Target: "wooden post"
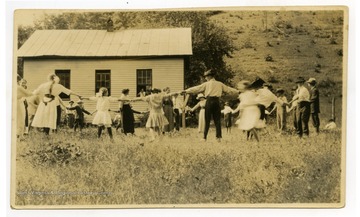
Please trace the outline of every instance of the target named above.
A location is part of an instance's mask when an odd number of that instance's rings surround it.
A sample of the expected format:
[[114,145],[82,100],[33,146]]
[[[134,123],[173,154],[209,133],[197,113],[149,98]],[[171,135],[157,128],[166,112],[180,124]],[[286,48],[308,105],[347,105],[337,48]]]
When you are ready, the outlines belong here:
[[185,128],[186,128],[186,116],[185,118],[186,114],[185,109],[186,106],[190,95],[188,94],[186,94],[185,97],[182,115],[182,127]]
[[333,97],[332,100],[332,116],[331,117],[334,121],[335,123],[335,117],[336,119],[335,112],[335,97]]

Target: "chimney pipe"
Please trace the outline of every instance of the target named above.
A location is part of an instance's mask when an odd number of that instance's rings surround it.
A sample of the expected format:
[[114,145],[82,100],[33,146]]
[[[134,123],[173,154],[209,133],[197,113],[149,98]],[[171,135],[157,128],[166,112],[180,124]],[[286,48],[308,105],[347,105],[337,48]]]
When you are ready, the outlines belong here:
[[113,32],[114,30],[113,22],[111,18],[109,18],[107,22],[107,32]]

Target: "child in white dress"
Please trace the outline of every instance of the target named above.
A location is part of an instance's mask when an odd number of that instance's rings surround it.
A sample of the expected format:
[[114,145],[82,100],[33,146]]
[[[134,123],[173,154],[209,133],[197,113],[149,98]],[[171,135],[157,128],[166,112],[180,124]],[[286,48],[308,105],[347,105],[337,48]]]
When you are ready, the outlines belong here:
[[238,85],[238,89],[242,92],[239,96],[240,102],[239,106],[232,112],[235,113],[239,111],[240,111],[239,119],[237,120],[235,124],[237,124],[239,129],[243,130],[247,132],[247,140],[251,138],[252,134],[259,143],[259,138],[257,134],[256,129],[262,128],[266,126],[265,125],[264,123],[260,118],[261,113],[256,100],[257,94],[253,91],[249,89],[250,82],[246,81],[241,81]]
[[97,95],[93,97],[83,98],[81,99],[85,99],[98,102],[97,103],[96,108],[96,114],[92,122],[92,124],[97,125],[98,127],[98,138],[100,138],[102,133],[103,128],[107,128],[108,133],[111,140],[113,138],[111,126],[112,122],[111,116],[109,111],[110,109],[110,103],[112,102],[116,102],[120,101],[120,100],[114,97],[108,96],[108,92],[107,88],[103,87],[101,87]]

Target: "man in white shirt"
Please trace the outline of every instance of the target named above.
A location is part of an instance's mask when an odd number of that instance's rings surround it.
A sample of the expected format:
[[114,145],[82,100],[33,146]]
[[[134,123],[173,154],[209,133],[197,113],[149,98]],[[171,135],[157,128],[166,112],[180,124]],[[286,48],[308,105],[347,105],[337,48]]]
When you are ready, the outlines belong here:
[[204,75],[206,82],[200,85],[193,87],[187,89],[182,92],[184,93],[188,93],[192,94],[203,93],[207,99],[205,107],[205,127],[203,141],[206,141],[207,135],[209,130],[211,117],[213,118],[215,124],[216,130],[216,139],[220,142],[222,137],[221,128],[221,109],[219,100],[223,93],[223,92],[230,93],[238,94],[240,92],[236,89],[232,88],[225,85],[221,82],[215,80],[213,71],[209,70],[204,73]]
[[294,100],[297,100],[296,117],[297,125],[297,129],[296,129],[298,137],[302,137],[304,133],[307,137],[309,134],[309,129],[308,124],[310,116],[310,94],[307,88],[304,86],[305,80],[303,77],[298,77],[297,81],[296,82],[298,87],[296,91],[296,96],[295,94]]

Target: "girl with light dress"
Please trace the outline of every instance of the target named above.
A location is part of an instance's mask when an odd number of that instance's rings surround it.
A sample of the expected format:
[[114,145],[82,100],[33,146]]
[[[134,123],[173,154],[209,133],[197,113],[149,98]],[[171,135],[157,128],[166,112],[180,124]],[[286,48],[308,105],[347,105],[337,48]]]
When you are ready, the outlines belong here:
[[135,98],[131,101],[137,101],[141,100],[147,102],[148,102],[149,108],[149,115],[148,119],[146,123],[146,128],[149,128],[150,142],[154,141],[157,133],[158,136],[162,135],[161,134],[161,132],[164,127],[170,123],[168,121],[164,114],[162,106],[163,101],[164,97],[168,97],[179,93],[162,93],[160,89],[158,89],[154,88],[151,92],[151,94],[147,96],[143,96]]
[[101,87],[96,95],[97,96],[92,97],[80,98],[83,99],[88,100],[95,101],[97,102],[96,109],[96,114],[92,122],[92,124],[97,125],[98,127],[98,138],[100,138],[102,133],[103,129],[107,129],[110,139],[113,139],[113,136],[111,127],[112,121],[110,113],[110,102],[114,102],[123,101],[119,99],[114,97],[108,96],[108,92],[107,88],[103,87]]
[[248,141],[253,135],[259,143],[259,138],[256,129],[265,127],[264,121],[260,120],[260,110],[258,104],[256,100],[257,94],[249,88],[250,82],[248,81],[240,81],[237,87],[241,92],[239,96],[240,103],[236,109],[232,113],[240,112],[239,119],[235,122],[240,130],[243,130],[247,132],[247,139]]
[[205,129],[205,109],[206,99],[204,95],[205,94],[199,93],[196,99],[199,100],[200,100],[194,107],[189,110],[192,112],[193,112],[197,109],[200,108],[199,116],[198,121],[198,131],[199,133],[203,133]]

